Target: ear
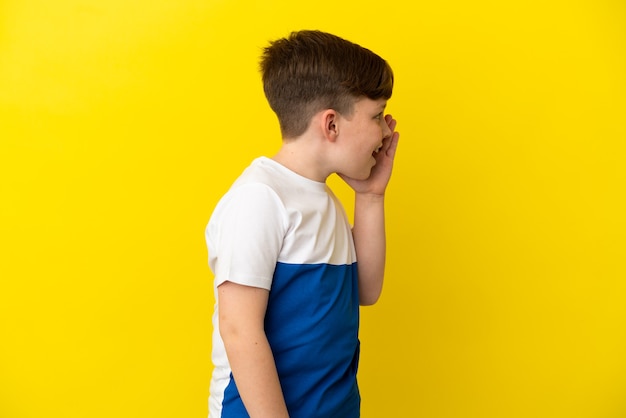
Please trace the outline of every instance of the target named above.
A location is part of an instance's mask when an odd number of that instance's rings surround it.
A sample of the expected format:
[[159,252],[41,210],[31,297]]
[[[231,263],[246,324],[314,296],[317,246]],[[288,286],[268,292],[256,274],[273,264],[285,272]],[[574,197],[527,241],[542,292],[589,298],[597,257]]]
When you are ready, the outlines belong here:
[[323,112],[320,122],[323,134],[325,139],[331,142],[335,142],[338,135],[338,122],[339,116],[337,112],[333,109],[328,109]]

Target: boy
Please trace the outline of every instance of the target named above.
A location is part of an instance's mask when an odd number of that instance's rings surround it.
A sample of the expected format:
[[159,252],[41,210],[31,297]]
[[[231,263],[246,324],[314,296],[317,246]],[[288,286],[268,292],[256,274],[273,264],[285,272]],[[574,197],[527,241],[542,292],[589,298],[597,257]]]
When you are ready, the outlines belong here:
[[[358,329],[359,305],[375,304],[382,290],[385,259],[384,194],[390,176],[399,134],[394,132],[396,121],[383,113],[393,87],[393,71],[383,59],[366,49],[333,35],[317,31],[301,31],[274,42],[264,50],[261,66],[265,94],[279,121],[284,144],[273,158],[259,157],[247,168],[217,205],[206,229],[209,263],[215,276],[216,305],[213,320],[213,371],[209,402],[210,417],[327,418],[351,418],[360,416],[360,398],[356,380],[359,350]],[[355,192],[354,226],[351,230],[341,204],[325,184],[327,177],[336,172]]]

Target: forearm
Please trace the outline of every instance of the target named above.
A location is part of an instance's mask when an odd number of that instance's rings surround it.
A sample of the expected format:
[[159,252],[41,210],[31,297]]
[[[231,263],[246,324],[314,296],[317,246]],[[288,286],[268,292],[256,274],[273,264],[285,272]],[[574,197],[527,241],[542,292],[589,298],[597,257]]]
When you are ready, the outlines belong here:
[[288,414],[278,377],[272,352],[264,332],[254,334],[236,334],[223,336],[227,354],[236,384],[245,407],[251,418],[288,418]]
[[384,210],[384,195],[357,193],[355,199],[355,206],[353,234],[357,256],[359,280],[359,300],[361,305],[371,305],[377,301],[382,291],[386,254],[386,244]]
[[264,318],[269,292],[263,289],[241,285],[228,281],[221,284],[218,288],[219,318],[219,328],[237,388],[248,413],[251,418],[289,418],[281,388],[272,352],[264,330]]

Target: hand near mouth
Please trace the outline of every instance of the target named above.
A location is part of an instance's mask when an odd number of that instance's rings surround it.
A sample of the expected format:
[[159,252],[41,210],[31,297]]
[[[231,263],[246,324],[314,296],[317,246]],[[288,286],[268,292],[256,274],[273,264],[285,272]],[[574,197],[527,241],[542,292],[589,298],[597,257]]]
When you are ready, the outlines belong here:
[[340,174],[338,175],[357,193],[384,196],[385,191],[391,175],[399,137],[399,132],[395,132],[397,121],[389,114],[385,116],[385,120],[392,134],[382,140],[382,145],[378,151],[373,153],[376,163],[372,169],[369,177],[364,180],[359,180]]

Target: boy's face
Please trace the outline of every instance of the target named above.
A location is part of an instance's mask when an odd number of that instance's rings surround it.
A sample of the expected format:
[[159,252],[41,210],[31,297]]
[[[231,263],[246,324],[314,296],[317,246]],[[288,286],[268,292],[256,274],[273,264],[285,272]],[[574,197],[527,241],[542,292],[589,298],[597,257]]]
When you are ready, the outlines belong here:
[[374,156],[382,145],[383,139],[389,138],[392,133],[384,118],[384,110],[387,103],[386,99],[372,100],[368,98],[360,98],[355,102],[352,115],[339,115],[337,143],[340,147],[341,155],[339,161],[341,167],[337,170],[340,174],[363,181],[369,177],[372,169],[376,162]]

